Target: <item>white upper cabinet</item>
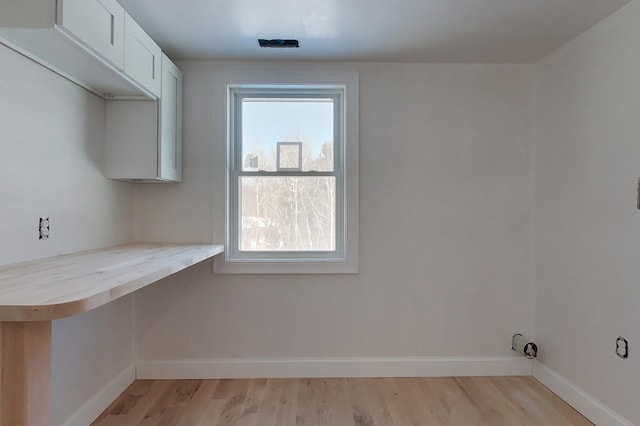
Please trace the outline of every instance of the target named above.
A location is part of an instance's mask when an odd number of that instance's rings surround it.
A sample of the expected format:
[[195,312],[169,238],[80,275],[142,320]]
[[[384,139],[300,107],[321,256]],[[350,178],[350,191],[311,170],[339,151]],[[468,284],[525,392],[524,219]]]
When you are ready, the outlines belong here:
[[123,70],[124,57],[125,11],[116,0],[57,0],[58,4],[57,23],[63,30],[68,32],[80,42],[110,62],[119,70]]
[[158,100],[107,100],[106,105],[105,176],[109,178],[137,182],[180,182],[182,175],[182,73],[163,53],[161,74],[162,76],[161,95]]
[[116,0],[2,0],[0,12],[0,41],[10,47],[31,58],[63,76],[105,98],[118,97],[136,97],[157,98],[156,93],[122,71],[125,65],[125,19],[126,13]]
[[129,15],[125,13],[124,32],[124,69],[125,73],[149,90],[150,92],[159,97],[161,90],[161,71],[162,53],[160,48],[135,21]]
[[145,32],[126,12],[116,0],[0,0],[0,42],[18,51],[106,99],[105,157],[105,177],[137,182],[180,182],[182,174],[182,73]]

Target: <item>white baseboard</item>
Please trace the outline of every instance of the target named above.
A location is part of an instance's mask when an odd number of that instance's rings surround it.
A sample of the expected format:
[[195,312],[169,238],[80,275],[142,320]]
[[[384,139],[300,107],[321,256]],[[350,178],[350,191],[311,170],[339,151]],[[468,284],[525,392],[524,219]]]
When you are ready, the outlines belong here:
[[624,418],[569,380],[537,361],[533,364],[532,376],[561,398],[596,425],[601,426],[633,426],[633,423]]
[[135,380],[136,376],[135,364],[131,364],[121,372],[89,399],[63,423],[63,426],[86,426],[90,424]]
[[414,358],[392,357],[390,358],[350,358],[240,359],[198,359],[176,360],[141,360],[136,363],[137,379],[184,379],[243,378],[300,378],[357,377],[437,377],[460,376],[531,376],[532,362],[524,357],[496,357],[488,358],[464,357]]

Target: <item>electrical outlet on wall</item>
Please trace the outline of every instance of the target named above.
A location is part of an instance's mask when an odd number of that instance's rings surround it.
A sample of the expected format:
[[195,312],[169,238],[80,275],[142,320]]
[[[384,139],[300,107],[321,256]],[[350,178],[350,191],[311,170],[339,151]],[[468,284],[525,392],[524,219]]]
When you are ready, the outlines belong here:
[[629,355],[628,341],[624,338],[619,336],[616,340],[616,353],[619,357],[623,359],[627,359]]
[[41,217],[39,220],[39,238],[40,240],[44,240],[49,238],[50,230],[50,222],[49,217],[43,218]]

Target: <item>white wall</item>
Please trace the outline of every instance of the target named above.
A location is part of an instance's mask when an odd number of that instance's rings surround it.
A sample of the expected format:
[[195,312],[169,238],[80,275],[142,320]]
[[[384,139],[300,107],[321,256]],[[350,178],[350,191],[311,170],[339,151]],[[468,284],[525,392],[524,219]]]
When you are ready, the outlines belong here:
[[[105,180],[101,171],[104,131],[104,101],[0,44],[0,172],[0,265],[125,242],[132,238],[133,185]],[[126,298],[87,314],[53,322],[53,425],[59,425],[109,381],[133,361],[132,328],[132,298]],[[38,219],[47,215],[51,221],[51,238],[45,241],[38,241]]]
[[[263,276],[214,276],[206,265],[137,293],[137,356],[142,360],[213,358],[244,358],[434,356],[509,357],[512,332],[531,332],[531,234],[530,123],[530,67],[505,65],[323,64],[321,69],[356,69],[360,74],[360,275]],[[281,69],[284,65],[188,61],[180,64],[185,76],[184,182],[176,186],[137,186],[136,191],[136,238],[145,240],[194,241],[222,241],[222,235],[212,235],[214,145],[225,142],[213,140],[212,107],[213,70],[224,67]],[[287,64],[301,68],[318,69],[319,64]]]
[[[133,304],[136,308],[136,358],[144,360],[241,359],[249,358],[443,356],[510,357],[509,340],[513,332],[535,333],[544,367],[635,424],[640,424],[638,359],[634,356],[640,320],[636,231],[640,213],[634,207],[640,149],[640,1],[635,1],[534,67],[502,65],[323,64],[320,68],[357,70],[360,74],[361,143],[360,176],[361,274],[355,275],[291,276],[213,276],[208,262],[191,269],[127,298],[81,316],[54,322],[54,426],[62,423],[133,361]],[[213,71],[218,68],[279,69],[284,65],[188,61],[180,64],[185,74],[184,183],[177,185],[133,185],[105,180],[101,172],[104,118],[104,101],[0,45],[0,236],[0,265],[135,240],[194,242],[222,241],[213,231],[213,171],[214,142],[212,89]],[[624,362],[613,355],[614,339],[621,334],[631,342],[631,357]],[[49,241],[37,241],[37,218],[50,215],[53,233]],[[286,64],[316,70],[320,65]]]
[[[541,348],[540,361],[545,365],[635,424],[640,424],[640,380],[640,359],[637,350],[640,339],[640,263],[637,258],[640,251],[640,212],[636,208],[636,187],[640,169],[640,2],[635,0],[614,15],[538,64],[537,137],[535,161],[535,275],[537,286],[535,321],[536,336]],[[621,361],[614,353],[615,340],[620,334],[630,341],[630,359]]]

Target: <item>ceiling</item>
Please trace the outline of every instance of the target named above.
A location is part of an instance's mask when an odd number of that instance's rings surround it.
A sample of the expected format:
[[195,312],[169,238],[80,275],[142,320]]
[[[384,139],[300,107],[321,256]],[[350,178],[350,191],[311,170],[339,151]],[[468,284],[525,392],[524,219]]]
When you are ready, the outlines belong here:
[[[531,63],[537,61],[626,4],[628,0],[118,0],[173,59],[201,58],[218,59],[415,62],[502,63]],[[300,49],[267,49],[258,47],[257,38],[295,38],[300,40]]]

